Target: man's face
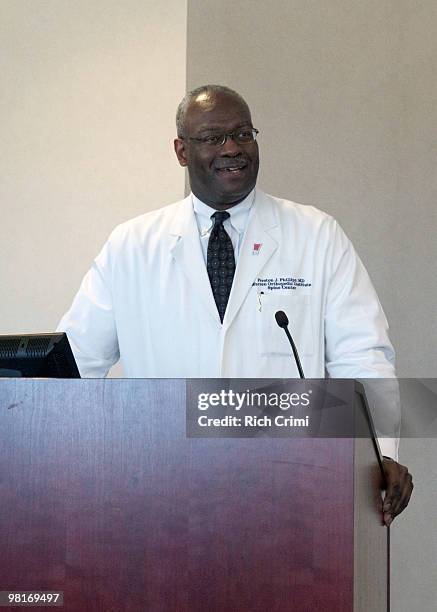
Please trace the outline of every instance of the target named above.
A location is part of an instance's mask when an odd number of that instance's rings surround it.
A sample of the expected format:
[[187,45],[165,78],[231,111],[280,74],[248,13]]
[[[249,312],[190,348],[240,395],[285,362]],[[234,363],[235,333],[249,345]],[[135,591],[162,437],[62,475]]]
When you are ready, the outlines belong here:
[[255,186],[259,164],[258,146],[256,142],[238,144],[232,138],[228,137],[225,144],[221,146],[202,143],[189,138],[199,138],[232,132],[240,128],[252,128],[250,110],[237,98],[228,94],[221,93],[212,95],[201,94],[189,106],[186,113],[184,139],[177,138],[174,142],[176,154],[181,165],[188,167],[191,189],[199,199],[216,209],[226,209],[242,201]]

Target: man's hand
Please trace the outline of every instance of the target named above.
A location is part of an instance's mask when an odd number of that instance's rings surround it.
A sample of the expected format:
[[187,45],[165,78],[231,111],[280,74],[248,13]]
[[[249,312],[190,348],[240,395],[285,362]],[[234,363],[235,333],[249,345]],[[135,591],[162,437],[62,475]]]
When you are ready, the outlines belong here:
[[404,510],[408,504],[412,493],[413,488],[412,477],[407,468],[388,457],[383,457],[383,465],[386,481],[386,492],[383,504],[383,519],[386,526],[390,525],[394,518]]

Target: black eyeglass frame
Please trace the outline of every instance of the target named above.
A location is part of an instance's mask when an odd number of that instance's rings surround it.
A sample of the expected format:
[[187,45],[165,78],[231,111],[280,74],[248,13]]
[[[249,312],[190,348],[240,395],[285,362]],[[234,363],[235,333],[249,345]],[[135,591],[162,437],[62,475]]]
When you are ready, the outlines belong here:
[[[237,144],[245,145],[250,144],[256,142],[257,136],[259,134],[259,130],[255,128],[238,128],[238,129],[225,133],[212,136],[203,137],[188,137],[188,139],[196,142],[203,145],[222,147],[226,142],[228,137],[232,138]],[[242,142],[236,139],[236,134],[243,131],[248,131],[252,132],[252,140]],[[211,141],[212,138],[217,138],[220,136],[221,140],[214,142]],[[186,138],[179,136],[180,140],[185,140]]]

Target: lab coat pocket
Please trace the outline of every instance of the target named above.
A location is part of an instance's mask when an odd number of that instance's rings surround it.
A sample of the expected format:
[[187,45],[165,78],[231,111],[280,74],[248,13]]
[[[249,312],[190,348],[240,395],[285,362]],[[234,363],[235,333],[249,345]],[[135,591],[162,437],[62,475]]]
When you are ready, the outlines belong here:
[[289,322],[288,328],[297,348],[299,356],[312,355],[314,351],[314,345],[311,300],[311,295],[296,294],[296,292],[264,293],[260,292],[257,296],[257,326],[259,350],[261,355],[291,355],[292,351],[284,330],[277,325],[275,315],[276,311],[283,311],[287,315]]

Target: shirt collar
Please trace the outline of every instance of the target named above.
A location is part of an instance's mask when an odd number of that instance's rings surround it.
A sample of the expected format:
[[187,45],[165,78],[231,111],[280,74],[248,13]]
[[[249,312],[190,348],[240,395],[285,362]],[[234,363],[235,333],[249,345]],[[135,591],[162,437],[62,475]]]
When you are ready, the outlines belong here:
[[[226,210],[230,215],[230,221],[232,226],[239,234],[243,233],[246,227],[248,216],[253,204],[255,195],[255,190],[254,188],[242,202]],[[192,192],[191,194],[193,206],[201,235],[208,232],[211,228],[213,224],[211,216],[216,211],[196,197]]]

